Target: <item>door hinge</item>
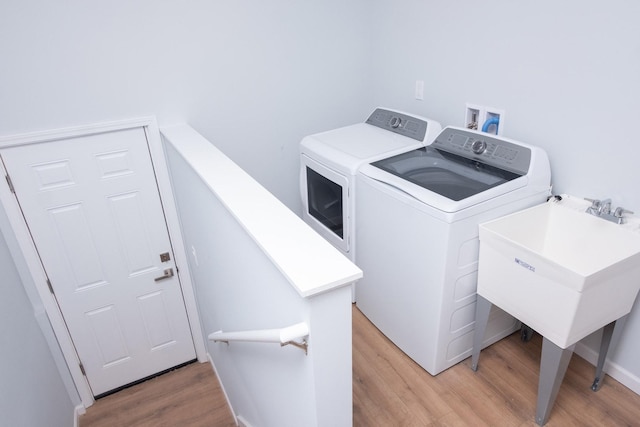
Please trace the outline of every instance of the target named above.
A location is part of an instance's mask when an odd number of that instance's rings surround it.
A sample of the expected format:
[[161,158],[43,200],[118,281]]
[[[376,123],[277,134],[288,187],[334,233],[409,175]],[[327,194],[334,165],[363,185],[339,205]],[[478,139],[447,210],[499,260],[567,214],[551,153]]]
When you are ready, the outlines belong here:
[[47,282],[48,287],[51,293],[55,295],[55,293],[53,289],[51,281],[47,278],[46,282]]
[[15,189],[13,185],[12,181],[9,175],[7,175],[9,174],[5,175],[6,180],[11,192],[15,194]]
[[86,372],[84,367],[81,361],[79,364],[79,366],[80,370],[83,376],[86,376]]

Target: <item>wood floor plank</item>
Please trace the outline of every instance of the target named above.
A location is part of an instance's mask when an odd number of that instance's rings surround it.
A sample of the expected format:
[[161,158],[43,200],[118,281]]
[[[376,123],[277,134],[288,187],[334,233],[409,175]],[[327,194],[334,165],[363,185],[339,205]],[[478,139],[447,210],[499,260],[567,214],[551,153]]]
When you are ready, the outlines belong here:
[[[513,416],[520,420],[530,416],[535,409],[535,403],[537,396],[537,373],[530,369],[525,360],[512,354],[504,354],[496,349],[490,347],[481,353],[478,371],[472,374],[478,378],[477,389],[486,390],[490,398],[493,414],[502,414],[498,416],[504,419],[506,415]],[[508,425],[516,425],[516,420],[509,420]],[[507,339],[513,339],[519,335],[515,334]],[[501,409],[508,408],[506,412]]]
[[[401,407],[406,419],[394,419],[400,424],[413,422],[419,425],[428,425],[440,416],[453,411],[425,381],[416,381],[413,368],[418,366],[402,353],[382,334],[376,329],[370,327],[368,320],[360,317],[354,317],[353,349],[354,355],[354,382],[358,382],[361,377],[373,372],[377,374],[380,382],[379,386],[384,388],[386,392],[392,395],[392,400],[399,402],[391,405],[397,409]],[[363,326],[355,325],[355,322],[364,322]],[[365,367],[376,367],[376,369],[369,369]]]
[[[415,411],[424,411],[429,414],[416,416],[422,419],[432,419],[431,425],[484,426],[536,426],[535,416],[539,368],[542,339],[537,334],[532,341],[523,344],[518,332],[481,351],[479,371],[473,372],[470,368],[468,359],[434,377],[423,370],[389,341],[383,339],[377,330],[355,306],[353,313],[354,351],[372,352],[384,347],[387,359],[395,362],[401,382],[392,381],[385,384],[391,388],[402,387],[396,393],[401,394],[405,391],[426,385],[439,397],[430,403],[411,407]],[[590,390],[595,368],[579,356],[574,354],[547,426],[551,427],[580,426],[627,426],[640,425],[640,397],[607,375],[602,389],[596,393]],[[378,365],[379,359],[369,358],[364,366],[354,360],[354,380],[365,370],[386,370],[388,367]],[[367,388],[354,388],[354,402],[360,393],[368,393]],[[368,425],[358,419],[359,413],[354,412],[354,425]],[[376,407],[375,400],[381,397],[375,395],[371,399],[370,406]],[[397,420],[393,414],[386,414],[385,419]],[[385,410],[393,411],[393,405]],[[420,400],[419,396],[408,399]],[[424,393],[423,387],[417,393]],[[404,419],[404,413],[397,419]]]
[[[482,351],[478,371],[472,372],[468,359],[434,377],[429,374],[401,351],[366,319],[354,305],[353,313],[353,425],[357,427],[503,426],[535,427],[535,410],[542,338],[536,335],[530,342],[522,343],[518,333],[508,337]],[[173,426],[198,427],[213,426],[232,427],[235,423],[213,370],[209,364],[195,363],[96,401],[80,419],[80,427],[165,427]],[[571,361],[547,426],[551,427],[618,426],[640,426],[640,397],[607,375],[599,392],[589,390],[596,368],[575,354]]]
[[185,426],[202,427],[219,426],[223,427],[236,425],[215,375],[210,364],[193,363],[186,366],[97,400],[80,419],[80,427],[153,427],[165,427]]

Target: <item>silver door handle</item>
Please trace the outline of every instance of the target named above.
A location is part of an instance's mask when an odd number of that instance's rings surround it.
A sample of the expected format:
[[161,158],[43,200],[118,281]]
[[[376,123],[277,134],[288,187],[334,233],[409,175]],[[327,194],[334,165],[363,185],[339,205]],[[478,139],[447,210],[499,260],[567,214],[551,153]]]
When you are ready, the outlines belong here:
[[165,269],[164,272],[163,276],[157,277],[153,280],[156,281],[156,282],[170,278],[174,276],[174,273],[172,268],[167,268],[169,269]]

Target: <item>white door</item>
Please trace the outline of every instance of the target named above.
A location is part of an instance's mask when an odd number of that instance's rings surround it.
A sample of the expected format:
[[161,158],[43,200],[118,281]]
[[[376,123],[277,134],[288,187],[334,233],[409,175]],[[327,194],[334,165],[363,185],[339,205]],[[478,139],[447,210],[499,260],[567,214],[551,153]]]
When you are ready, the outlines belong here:
[[14,188],[16,196],[94,395],[98,395],[190,360],[196,357],[179,281],[144,130],[143,127],[2,149],[0,155]]

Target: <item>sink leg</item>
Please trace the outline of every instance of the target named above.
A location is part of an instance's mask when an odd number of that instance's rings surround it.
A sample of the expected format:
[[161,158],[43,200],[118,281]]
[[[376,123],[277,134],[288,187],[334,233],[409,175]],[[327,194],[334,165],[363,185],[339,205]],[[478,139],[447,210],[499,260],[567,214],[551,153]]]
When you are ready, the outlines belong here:
[[599,354],[596,369],[595,378],[591,388],[594,392],[599,390],[602,384],[604,377],[603,369],[606,361],[606,357],[609,349],[616,346],[623,328],[629,315],[625,315],[617,320],[605,326],[603,330]]
[[481,296],[477,294],[476,311],[475,326],[473,343],[471,369],[476,372],[478,368],[478,362],[484,336],[490,313],[493,304]]
[[542,427],[547,421],[571,358],[575,344],[565,349],[561,348],[543,336],[542,354],[540,368],[538,391],[536,414],[536,423]]

